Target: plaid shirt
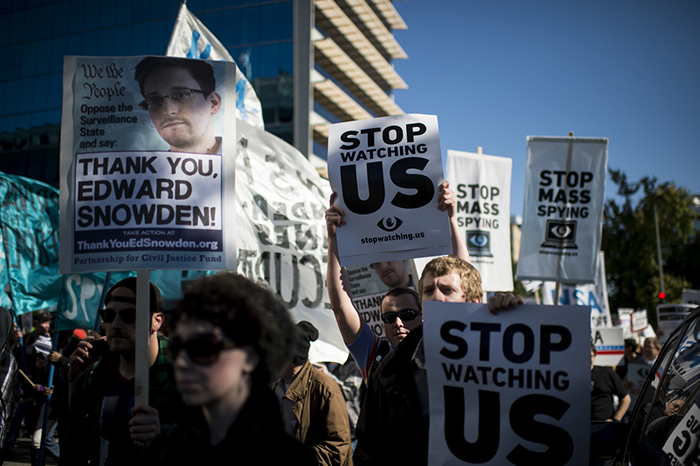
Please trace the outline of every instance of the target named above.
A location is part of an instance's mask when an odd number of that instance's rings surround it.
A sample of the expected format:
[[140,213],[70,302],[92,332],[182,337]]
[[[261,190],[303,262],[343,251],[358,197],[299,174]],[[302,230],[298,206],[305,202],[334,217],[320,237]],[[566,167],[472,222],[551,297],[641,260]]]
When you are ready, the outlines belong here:
[[[60,465],[99,465],[100,430],[103,396],[117,373],[120,359],[118,355],[109,352],[102,358],[77,378],[72,396],[70,418],[65,439],[61,439],[61,450]],[[167,350],[168,342],[166,337],[158,335],[159,351],[155,363],[149,368],[149,405],[159,411],[161,427],[176,423],[184,407],[175,384],[171,360]],[[133,464],[143,448],[134,444],[130,437],[127,426],[124,430],[120,446],[115,458],[109,458],[106,464]]]

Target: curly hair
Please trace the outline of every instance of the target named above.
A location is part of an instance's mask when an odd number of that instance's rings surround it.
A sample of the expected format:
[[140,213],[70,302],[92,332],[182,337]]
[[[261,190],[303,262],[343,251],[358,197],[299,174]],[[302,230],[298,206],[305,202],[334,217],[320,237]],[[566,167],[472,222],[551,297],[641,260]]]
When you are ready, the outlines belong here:
[[251,346],[260,359],[257,366],[251,375],[253,386],[266,385],[280,377],[291,358],[296,332],[295,326],[289,313],[282,302],[269,290],[240,275],[233,273],[222,273],[214,275],[200,277],[187,288],[185,295],[176,308],[176,320],[186,317],[208,321],[222,329],[223,333],[238,346]]
[[422,301],[423,291],[423,278],[429,273],[435,277],[447,275],[454,272],[458,274],[461,278],[461,286],[464,296],[466,302],[474,302],[482,297],[481,276],[477,269],[469,263],[455,256],[443,256],[431,260],[425,267],[422,273],[419,285],[419,294]]

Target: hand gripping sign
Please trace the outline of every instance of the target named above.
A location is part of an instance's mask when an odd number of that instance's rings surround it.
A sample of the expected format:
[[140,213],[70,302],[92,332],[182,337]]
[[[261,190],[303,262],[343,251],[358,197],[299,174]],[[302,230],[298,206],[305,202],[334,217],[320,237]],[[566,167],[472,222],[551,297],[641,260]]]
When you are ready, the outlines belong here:
[[437,116],[408,114],[389,117],[335,124],[330,126],[328,146],[328,170],[332,189],[338,194],[336,202],[344,211],[347,224],[337,231],[340,261],[343,266],[434,255],[449,254],[452,249],[447,215],[437,209],[437,199],[443,175]]
[[425,302],[424,343],[429,393],[430,420],[429,437],[429,465],[478,464],[493,465],[516,464],[579,465],[588,463],[590,408],[590,361],[589,308],[582,306],[519,306],[517,310],[493,315],[488,312],[488,306],[478,304]]

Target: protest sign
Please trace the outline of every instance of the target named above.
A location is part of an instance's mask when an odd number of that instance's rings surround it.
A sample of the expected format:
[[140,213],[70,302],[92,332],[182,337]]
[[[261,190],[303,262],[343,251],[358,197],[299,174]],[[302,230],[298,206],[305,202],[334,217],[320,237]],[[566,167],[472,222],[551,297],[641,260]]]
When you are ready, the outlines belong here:
[[327,248],[326,229],[324,215],[330,195],[329,183],[322,179],[304,156],[292,146],[271,134],[239,121],[239,139],[236,163],[236,203],[239,221],[236,230],[236,243],[238,247],[238,272],[254,281],[265,283],[286,303],[295,321],[306,320],[318,328],[320,337],[311,347],[309,357],[312,361],[346,362],[347,352],[332,311],[325,284]]
[[[700,436],[697,434],[700,423],[700,408],[694,403],[676,425],[672,433],[664,444],[663,449],[668,459],[668,464],[678,465],[691,464],[695,462],[692,455],[697,459],[697,454],[696,450]],[[661,422],[666,421],[662,428],[667,428],[669,421],[675,421],[674,416],[664,417],[657,420],[657,422]],[[649,425],[649,429],[654,429],[654,424]]]
[[510,245],[510,195],[512,158],[500,157],[447,150],[446,178],[457,197],[456,215],[459,225],[463,230],[472,264],[479,270],[482,280],[482,290],[487,291],[513,291],[511,250]]
[[354,307],[359,313],[361,317],[370,327],[377,336],[384,337],[384,326],[381,320],[381,300],[390,289],[401,287],[406,287],[415,290],[418,279],[412,260],[400,261],[379,262],[370,264],[347,267],[347,274]]
[[682,303],[700,305],[700,290],[686,289],[682,289],[682,296],[681,301]]
[[624,355],[624,347],[623,330],[619,327],[613,328],[596,328],[591,330],[591,340],[596,348],[597,355],[596,356],[595,365],[600,366],[616,366]]
[[439,185],[443,180],[442,160],[440,150],[437,117],[429,115],[406,114],[395,116],[334,124],[329,126],[328,153],[328,170],[331,187],[338,195],[335,201],[344,211],[347,224],[337,232],[340,264],[344,266],[451,253],[452,247],[447,214],[437,209]]
[[520,256],[515,277],[520,280],[545,280],[570,283],[594,283],[595,279],[600,248],[607,164],[607,139],[528,137],[526,174]]
[[648,322],[647,313],[646,309],[633,312],[631,316],[631,332],[640,332],[648,327]]
[[233,178],[235,147],[235,107],[235,65],[231,63],[163,57],[64,57],[64,97],[61,143],[61,273],[115,270],[182,269],[235,269],[235,248],[234,239],[235,211],[225,200],[233,198]]
[[662,304],[657,306],[657,334],[662,344],[665,343],[671,334],[692,311],[697,308],[697,305],[691,304]]
[[[595,284],[574,284],[562,283],[560,287],[558,304],[563,305],[575,304],[574,305],[590,306],[591,310],[591,328],[605,328],[612,327],[612,321],[608,301],[604,262],[604,253],[600,252],[599,264]],[[542,286],[543,298],[543,304],[548,305],[554,304],[555,282],[543,282]]]
[[58,226],[59,222],[58,193],[56,189],[44,183],[24,177],[0,174],[0,225],[5,263],[11,294],[13,311],[16,316],[42,309],[55,308],[60,290]]
[[576,306],[556,307],[531,305],[521,306],[515,311],[491,315],[487,305],[477,304],[425,302],[424,307],[424,339],[430,400],[429,465],[481,464],[490,465],[513,464],[545,464],[550,465],[587,464],[590,436],[590,356],[589,309]]

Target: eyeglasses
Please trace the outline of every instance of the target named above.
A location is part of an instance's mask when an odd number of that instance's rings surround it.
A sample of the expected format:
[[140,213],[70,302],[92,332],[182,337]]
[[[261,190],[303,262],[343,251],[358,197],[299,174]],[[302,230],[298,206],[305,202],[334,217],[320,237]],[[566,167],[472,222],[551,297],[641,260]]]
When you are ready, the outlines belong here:
[[405,309],[395,312],[390,311],[381,314],[381,320],[385,323],[390,324],[395,322],[397,316],[404,322],[413,320],[421,314],[421,311],[409,309]]
[[171,356],[174,360],[183,348],[193,362],[200,365],[210,365],[216,362],[221,351],[225,349],[235,348],[236,346],[234,342],[219,335],[209,334],[199,334],[194,337],[184,341],[179,337],[175,337],[170,340],[169,347]]
[[165,98],[169,98],[173,102],[181,103],[193,98],[195,92],[204,94],[203,90],[191,89],[179,89],[181,90],[174,91],[164,96],[153,96],[146,99],[139,103],[139,106],[145,110],[157,110],[162,106]]
[[123,309],[118,312],[108,308],[106,308],[98,311],[102,319],[105,323],[112,324],[118,314],[121,320],[125,324],[132,324],[135,322],[136,314],[136,308],[129,308]]

